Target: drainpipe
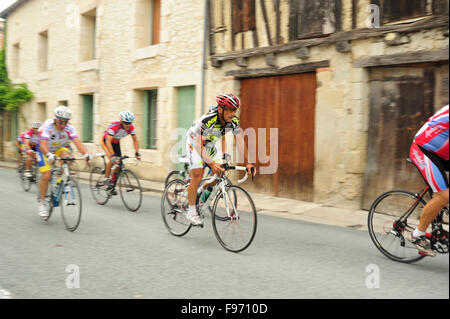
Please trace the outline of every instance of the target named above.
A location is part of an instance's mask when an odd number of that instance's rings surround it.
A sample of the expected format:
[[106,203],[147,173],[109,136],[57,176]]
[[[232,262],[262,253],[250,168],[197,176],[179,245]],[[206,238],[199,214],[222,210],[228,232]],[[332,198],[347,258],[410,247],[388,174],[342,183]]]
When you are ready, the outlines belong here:
[[209,27],[209,19],[208,4],[208,0],[204,0],[204,25],[203,46],[202,68],[201,73],[201,114],[205,114],[205,82],[207,66],[207,43]]

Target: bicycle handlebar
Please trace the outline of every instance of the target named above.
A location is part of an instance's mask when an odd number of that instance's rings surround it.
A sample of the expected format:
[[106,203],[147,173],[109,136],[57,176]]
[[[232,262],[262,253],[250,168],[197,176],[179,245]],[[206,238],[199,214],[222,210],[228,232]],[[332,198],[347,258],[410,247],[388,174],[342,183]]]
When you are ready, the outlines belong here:
[[[220,166],[226,170],[224,171],[231,170],[235,170],[248,172],[248,171],[247,167],[241,166],[232,166],[228,164],[225,163]],[[244,182],[248,179],[249,174],[245,174],[243,178],[238,180],[238,184],[240,184]],[[218,178],[216,174],[214,174],[212,178],[207,181],[208,184],[213,182]],[[254,173],[254,169],[253,166],[250,173],[252,177],[252,181],[254,180],[253,171]]]

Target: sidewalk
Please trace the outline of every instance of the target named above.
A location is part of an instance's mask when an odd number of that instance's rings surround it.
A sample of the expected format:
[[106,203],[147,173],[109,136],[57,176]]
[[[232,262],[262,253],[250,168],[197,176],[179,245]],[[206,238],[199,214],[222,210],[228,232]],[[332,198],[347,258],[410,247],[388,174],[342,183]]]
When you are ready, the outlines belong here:
[[[265,214],[283,218],[300,220],[315,223],[324,224],[363,230],[367,230],[367,211],[361,210],[354,210],[338,208],[315,203],[296,200],[255,193],[251,193],[257,209],[258,214]],[[140,180],[142,188],[145,192],[152,193],[159,196],[164,190],[164,182],[145,180]],[[0,167],[12,169],[16,168],[16,162],[10,162],[0,161]],[[80,172],[80,180],[87,181],[89,177],[89,173],[84,172]]]

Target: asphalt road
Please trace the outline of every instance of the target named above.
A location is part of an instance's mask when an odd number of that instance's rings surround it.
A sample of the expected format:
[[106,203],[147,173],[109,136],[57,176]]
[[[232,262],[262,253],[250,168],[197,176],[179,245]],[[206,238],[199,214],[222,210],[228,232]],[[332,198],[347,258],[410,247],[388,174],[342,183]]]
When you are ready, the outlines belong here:
[[300,299],[401,298],[449,298],[449,255],[426,258],[414,264],[401,264],[387,259],[376,250],[366,232],[351,229],[280,218],[260,214],[255,240],[247,250],[237,254],[224,250],[217,241],[208,218],[203,229],[196,228],[180,239],[170,235],[163,224],[160,213],[160,195],[145,193],[142,208],[136,213],[128,212],[117,195],[105,206],[98,206],[93,200],[86,184],[82,184],[83,216],[79,227],[74,233],[66,232],[58,209],[49,222],[42,222],[38,216],[35,187],[28,194],[23,191],[14,170],[0,168],[0,298],[100,298],[177,298]]

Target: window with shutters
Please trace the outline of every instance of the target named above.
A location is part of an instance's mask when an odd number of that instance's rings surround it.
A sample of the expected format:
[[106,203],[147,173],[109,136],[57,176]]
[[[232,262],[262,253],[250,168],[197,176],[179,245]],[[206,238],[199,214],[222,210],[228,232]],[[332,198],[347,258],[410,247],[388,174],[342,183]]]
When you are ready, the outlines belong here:
[[232,0],[232,26],[233,34],[254,30],[256,29],[255,10],[255,0]]
[[293,18],[290,23],[290,39],[292,40],[310,38],[325,36],[341,30],[341,0],[317,0],[313,1],[307,0],[294,0],[291,9],[291,15]]
[[144,148],[149,149],[156,149],[157,147],[157,90],[148,90],[144,92],[144,103],[143,110],[144,120],[143,127],[144,131],[143,138],[143,142]]
[[443,14],[448,13],[448,0],[376,0],[372,0],[372,3],[378,5],[380,10],[380,23],[385,24],[392,23],[404,20],[412,19],[434,14]]
[[82,129],[83,127],[82,133],[83,133],[82,137],[82,141],[85,142],[93,142],[93,112],[94,96],[92,95],[83,95],[83,118]]

